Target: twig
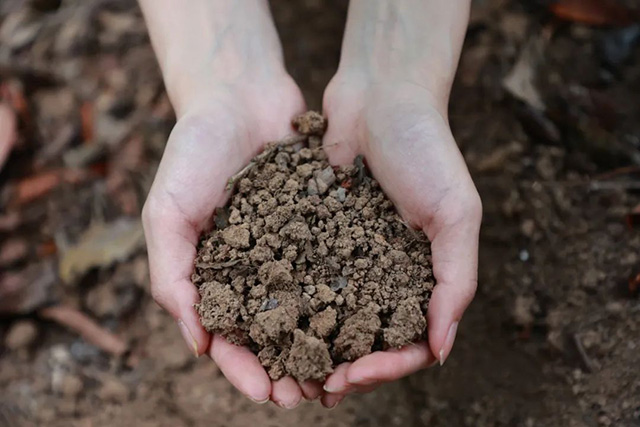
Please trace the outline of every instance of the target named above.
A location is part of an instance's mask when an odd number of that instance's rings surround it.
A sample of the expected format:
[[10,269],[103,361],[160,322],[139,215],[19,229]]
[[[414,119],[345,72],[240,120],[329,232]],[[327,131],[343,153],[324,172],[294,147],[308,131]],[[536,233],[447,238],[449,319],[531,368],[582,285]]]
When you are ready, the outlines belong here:
[[235,184],[246,176],[254,166],[266,159],[280,148],[293,145],[304,142],[309,138],[305,135],[294,135],[285,138],[280,141],[268,143],[264,150],[253,158],[253,160],[228,180],[225,189],[227,191],[231,190]]
[[228,180],[225,188],[226,192],[234,188],[235,183],[239,181],[245,177],[252,168],[256,165],[256,161],[252,161],[248,164],[242,169]]
[[632,166],[627,166],[618,168],[602,173],[595,175],[593,179],[597,181],[613,178],[620,175],[624,175],[636,173],[640,173],[640,166],[634,165]]
[[111,332],[103,328],[92,319],[83,313],[74,308],[61,305],[40,309],[38,313],[40,317],[53,321],[71,330],[76,332],[87,341],[106,352],[116,356],[124,354],[127,350],[127,345],[123,340]]

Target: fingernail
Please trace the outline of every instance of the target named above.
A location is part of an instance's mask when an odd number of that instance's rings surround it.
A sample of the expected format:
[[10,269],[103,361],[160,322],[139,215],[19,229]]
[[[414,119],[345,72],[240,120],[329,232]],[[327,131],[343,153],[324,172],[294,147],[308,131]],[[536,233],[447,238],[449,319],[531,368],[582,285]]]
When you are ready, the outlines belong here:
[[299,399],[298,401],[294,401],[296,402],[286,404],[284,403],[281,404],[282,407],[289,410],[292,409],[296,408],[299,405],[300,401]]
[[184,340],[189,348],[193,353],[195,357],[199,357],[198,345],[196,341],[184,322],[180,318],[177,322]]
[[346,390],[347,386],[337,387],[329,387],[326,383],[323,387],[323,390],[328,393],[340,393]]
[[248,398],[259,405],[263,405],[269,402],[270,400],[270,398],[268,396],[266,399],[262,400],[258,400],[251,397]]
[[458,321],[452,323],[447,334],[444,344],[439,353],[439,361],[441,367],[444,363],[449,355],[454,343],[458,325]]
[[330,406],[327,407],[327,409],[332,410],[336,408],[343,399],[342,398],[338,400]]

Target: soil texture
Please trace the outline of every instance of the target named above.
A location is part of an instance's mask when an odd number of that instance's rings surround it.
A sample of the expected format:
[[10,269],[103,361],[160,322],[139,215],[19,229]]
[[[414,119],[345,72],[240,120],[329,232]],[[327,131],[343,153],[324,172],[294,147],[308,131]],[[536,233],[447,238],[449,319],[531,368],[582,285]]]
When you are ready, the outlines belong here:
[[293,126],[305,136],[270,145],[231,181],[238,185],[228,205],[215,213],[215,229],[202,237],[192,280],[199,289],[202,301],[196,306],[203,325],[209,332],[221,334],[234,344],[247,346],[256,353],[273,380],[289,375],[300,381],[324,379],[338,363],[357,359],[373,351],[403,346],[426,337],[426,314],[429,298],[434,285],[431,264],[430,244],[424,235],[407,227],[376,181],[368,174],[361,157],[353,165],[332,167],[319,141],[327,123],[319,113],[309,112],[294,119]]

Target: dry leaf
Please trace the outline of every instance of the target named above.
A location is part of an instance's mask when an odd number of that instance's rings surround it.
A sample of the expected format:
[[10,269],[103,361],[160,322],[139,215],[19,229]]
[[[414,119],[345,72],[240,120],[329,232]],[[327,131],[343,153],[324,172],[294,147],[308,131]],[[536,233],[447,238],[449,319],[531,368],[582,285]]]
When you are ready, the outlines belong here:
[[636,16],[634,20],[632,12],[616,0],[559,0],[551,5],[550,9],[553,14],[559,18],[564,20],[597,26],[627,26],[638,20]]
[[14,193],[11,198],[10,204],[15,206],[25,204],[44,196],[63,182],[72,184],[81,182],[91,176],[90,172],[86,170],[62,169],[47,171],[21,179],[15,186]]
[[84,233],[76,244],[65,251],[60,260],[59,273],[60,277],[64,282],[71,283],[81,277],[92,268],[107,267],[116,262],[123,261],[130,257],[133,253],[144,245],[144,238],[142,226],[139,219],[121,218],[111,223],[98,222],[91,225]]
[[524,47],[515,65],[509,74],[504,78],[503,83],[504,88],[515,97],[535,108],[541,111],[545,111],[545,106],[539,93],[535,85],[535,79],[538,65],[541,60],[543,43],[542,39],[534,38]]
[[46,260],[41,262],[29,265],[25,268],[21,270],[7,272],[0,275],[0,314],[4,315],[11,314],[26,314],[51,301],[53,292],[57,279],[55,271],[55,266],[52,260]]

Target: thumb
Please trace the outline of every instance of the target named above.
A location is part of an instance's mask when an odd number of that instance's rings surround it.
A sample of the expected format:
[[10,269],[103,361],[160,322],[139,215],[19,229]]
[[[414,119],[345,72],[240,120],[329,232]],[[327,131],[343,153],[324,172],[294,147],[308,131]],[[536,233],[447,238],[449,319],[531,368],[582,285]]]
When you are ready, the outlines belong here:
[[175,319],[182,335],[189,349],[195,356],[199,356],[207,350],[210,340],[210,336],[201,325],[194,305],[199,302],[199,295],[197,290],[190,279],[193,269],[193,261],[196,256],[196,246],[198,234],[194,227],[185,220],[171,207],[150,198],[145,204],[143,211],[143,223],[148,251],[151,282],[151,293],[155,301]]
[[458,323],[467,307],[474,297],[477,286],[477,276],[479,232],[482,214],[481,202],[477,193],[474,189],[466,203],[457,203],[455,209],[447,210],[445,206],[441,206],[440,212],[446,212],[445,218],[437,218],[429,224],[425,231],[431,241],[433,270],[436,281],[436,286],[431,297],[427,316],[429,344],[431,350],[442,365],[450,354],[456,336]]

